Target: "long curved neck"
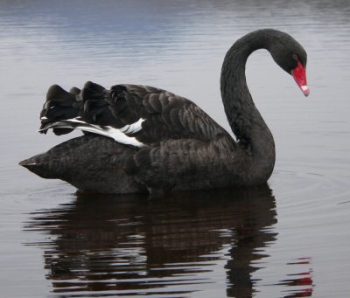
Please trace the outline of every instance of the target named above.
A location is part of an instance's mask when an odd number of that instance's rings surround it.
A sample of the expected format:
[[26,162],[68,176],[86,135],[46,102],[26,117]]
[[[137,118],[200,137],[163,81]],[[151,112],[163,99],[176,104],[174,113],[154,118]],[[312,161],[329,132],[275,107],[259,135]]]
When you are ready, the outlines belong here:
[[273,169],[275,160],[275,147],[273,137],[261,115],[255,106],[247,86],[245,72],[245,67],[248,57],[253,51],[264,48],[268,49],[271,40],[268,33],[263,30],[259,30],[246,35],[233,44],[227,53],[223,63],[221,75],[221,93],[224,106],[230,125],[237,139],[239,145],[249,152],[248,152],[258,164],[253,165],[256,169],[260,165],[269,177]]

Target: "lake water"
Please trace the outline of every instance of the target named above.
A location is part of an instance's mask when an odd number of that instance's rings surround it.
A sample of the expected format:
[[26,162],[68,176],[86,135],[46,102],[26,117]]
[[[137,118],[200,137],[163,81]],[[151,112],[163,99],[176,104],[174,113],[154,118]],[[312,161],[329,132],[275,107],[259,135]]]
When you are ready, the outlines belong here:
[[[254,0],[242,1],[181,1],[39,1],[0,1],[0,50],[1,142],[0,277],[1,297],[222,297],[349,297],[350,293],[350,100],[350,1],[305,1]],[[151,200],[144,196],[77,196],[73,187],[61,181],[41,179],[18,165],[20,160],[44,151],[74,135],[60,137],[38,134],[39,113],[48,87],[56,82],[66,88],[91,80],[108,87],[117,83],[137,83],[158,86],[193,100],[229,131],[219,94],[219,74],[225,52],[235,40],[250,31],[266,27],[287,31],[303,44],[308,53],[308,75],[311,91],[310,97],[305,99],[291,78],[274,64],[267,52],[259,51],[249,59],[247,70],[248,84],[256,103],[274,135],[277,148],[277,163],[268,187],[256,190],[184,193]]]

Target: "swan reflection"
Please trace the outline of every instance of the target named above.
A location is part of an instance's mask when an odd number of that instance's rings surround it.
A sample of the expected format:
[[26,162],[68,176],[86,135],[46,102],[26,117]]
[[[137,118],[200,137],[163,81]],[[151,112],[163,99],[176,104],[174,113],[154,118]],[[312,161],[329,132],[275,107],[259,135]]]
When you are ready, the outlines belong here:
[[[264,266],[263,260],[266,256],[264,249],[276,240],[277,234],[273,228],[276,221],[276,211],[275,200],[268,186],[251,190],[226,190],[203,192],[173,194],[167,198],[153,199],[138,195],[128,196],[78,196],[72,203],[60,205],[57,209],[41,210],[34,213],[26,229],[37,230],[49,235],[47,242],[34,243],[43,248],[47,278],[52,282],[53,292],[71,296],[95,296],[97,292],[100,296],[131,295],[152,295],[152,297],[188,297],[190,293],[202,290],[204,285],[226,280],[226,295],[232,297],[251,297],[255,291],[255,282],[252,276],[253,272]],[[211,274],[221,262],[222,275]]]

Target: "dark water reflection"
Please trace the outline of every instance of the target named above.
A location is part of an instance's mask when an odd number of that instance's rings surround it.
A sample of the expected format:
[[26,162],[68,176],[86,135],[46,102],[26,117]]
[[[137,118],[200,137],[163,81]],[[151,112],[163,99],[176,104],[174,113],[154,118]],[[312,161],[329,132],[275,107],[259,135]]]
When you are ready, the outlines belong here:
[[[199,291],[203,285],[222,281],[226,279],[226,295],[230,297],[252,297],[256,289],[252,273],[265,266],[264,259],[268,256],[264,249],[275,241],[277,233],[274,227],[277,221],[275,199],[268,186],[254,190],[218,191],[174,194],[166,198],[150,200],[143,196],[78,196],[74,202],[51,209],[39,210],[31,215],[31,219],[26,226],[26,230],[38,230],[49,236],[45,242],[33,243],[29,244],[42,247],[45,261],[46,276],[52,283],[54,292],[69,297],[132,295],[159,297],[187,297],[191,293]],[[302,285],[298,281],[304,279],[307,273],[299,271],[299,275],[280,282],[288,286]],[[296,295],[312,291],[312,282],[307,288],[285,297],[302,297]],[[199,296],[206,297],[206,291]]]

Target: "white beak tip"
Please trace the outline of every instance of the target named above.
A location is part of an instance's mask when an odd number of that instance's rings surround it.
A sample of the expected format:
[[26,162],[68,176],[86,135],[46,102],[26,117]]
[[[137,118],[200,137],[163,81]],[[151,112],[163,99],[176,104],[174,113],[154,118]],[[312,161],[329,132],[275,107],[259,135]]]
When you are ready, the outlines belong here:
[[308,86],[307,85],[304,85],[300,86],[300,87],[303,93],[306,97],[309,96],[310,92],[310,90]]

